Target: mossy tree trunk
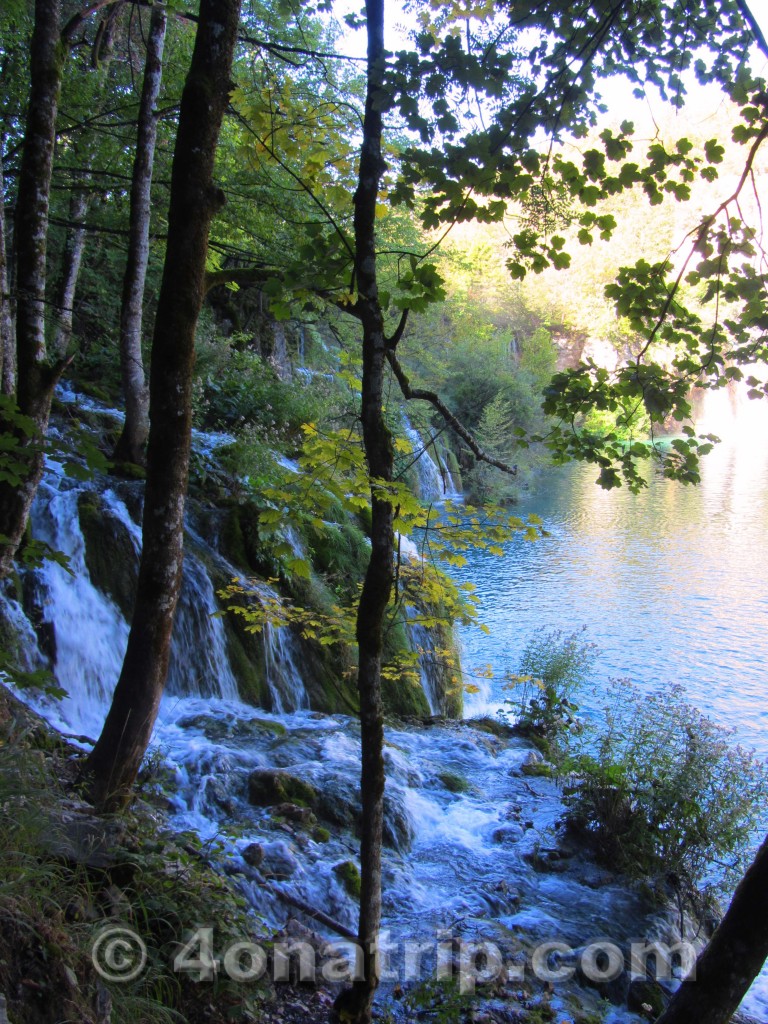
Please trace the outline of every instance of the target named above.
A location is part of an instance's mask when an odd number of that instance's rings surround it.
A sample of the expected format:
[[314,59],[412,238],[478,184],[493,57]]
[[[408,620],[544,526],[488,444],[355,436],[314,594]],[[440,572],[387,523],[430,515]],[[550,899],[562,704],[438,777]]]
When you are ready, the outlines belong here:
[[45,340],[46,259],[50,189],[64,49],[60,33],[61,0],[36,0],[34,26],[30,54],[30,90],[15,212],[16,288],[17,402],[21,413],[33,421],[36,433],[31,437],[14,422],[2,424],[6,432],[16,436],[20,460],[24,465],[20,484],[7,480],[0,483],[0,535],[4,536],[0,554],[0,577],[8,574],[23,536],[32,502],[43,472],[44,460],[41,443],[47,429],[53,390],[65,364],[48,362]]
[[0,140],[0,394],[9,395],[15,393],[16,382],[15,367],[16,363],[15,346],[15,335],[9,285],[8,260],[6,244],[6,226],[4,196],[3,152],[4,140]]
[[375,481],[392,481],[394,460],[392,439],[384,418],[384,392],[386,353],[382,308],[378,295],[375,232],[375,209],[380,182],[385,167],[381,152],[382,130],[380,95],[384,72],[383,0],[366,0],[368,46],[366,102],[357,191],[354,198],[355,272],[358,295],[355,311],[363,326],[363,364],[361,414],[364,446],[372,485],[371,553],[358,606],[356,632],[359,654],[358,679],[362,747],[361,764],[361,884],[358,942],[363,952],[363,978],[340,996],[337,1006],[344,1019],[357,1024],[368,1024],[377,982],[375,954],[381,921],[381,862],[385,776],[383,754],[384,737],[381,674],[385,616],[393,584],[394,538],[392,505],[375,485]]
[[766,839],[738,886],[728,909],[711,940],[699,957],[691,975],[686,978],[657,1022],[663,1024],[728,1024],[768,956],[768,839]]
[[114,809],[126,803],[151,735],[167,675],[172,625],[181,583],[183,548],[183,524],[191,435],[191,404],[195,330],[205,288],[205,267],[210,223],[224,196],[211,183],[220,128],[230,90],[230,75],[239,20],[240,0],[201,0],[194,51],[183,91],[172,171],[167,248],[153,338],[150,377],[150,427],[143,526],[143,545],[134,611],[125,659],[103,730],[83,770],[92,796],[100,809]]
[[120,361],[126,413],[124,427],[114,453],[114,459],[142,464],[149,430],[149,395],[145,377],[141,340],[143,300],[149,253],[151,187],[157,132],[156,106],[162,81],[162,65],[167,19],[164,8],[154,6],[151,13],[137,132],[137,145],[132,174],[128,252],[123,285],[120,325]]

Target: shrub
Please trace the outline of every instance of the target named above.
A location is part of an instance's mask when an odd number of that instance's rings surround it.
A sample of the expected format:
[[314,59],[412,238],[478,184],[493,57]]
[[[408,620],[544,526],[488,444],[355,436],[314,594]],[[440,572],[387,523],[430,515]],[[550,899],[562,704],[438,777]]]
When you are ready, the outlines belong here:
[[584,639],[585,626],[582,630],[566,635],[560,630],[539,633],[529,641],[522,655],[518,674],[509,676],[506,685],[514,694],[504,702],[509,710],[502,713],[516,718],[515,725],[517,732],[544,740],[549,747],[574,724],[578,707],[572,698],[588,681],[598,654],[596,645]]
[[726,889],[743,874],[768,789],[768,767],[739,746],[731,746],[732,733],[712,722],[684,700],[682,686],[645,694],[625,679],[611,683],[610,702],[605,709],[605,725],[601,730],[587,729],[570,740],[570,751],[563,767],[574,774],[564,789],[568,825],[590,841],[601,862],[636,877],[665,877],[682,895],[693,895],[697,890]]

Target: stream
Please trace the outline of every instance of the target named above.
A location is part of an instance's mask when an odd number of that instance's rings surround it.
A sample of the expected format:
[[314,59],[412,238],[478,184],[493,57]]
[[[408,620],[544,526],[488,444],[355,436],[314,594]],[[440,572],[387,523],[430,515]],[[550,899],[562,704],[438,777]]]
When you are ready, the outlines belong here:
[[[356,927],[357,905],[343,884],[337,867],[358,857],[355,830],[360,749],[358,724],[352,718],[310,712],[298,654],[288,632],[274,628],[265,643],[266,673],[274,710],[270,713],[239,701],[209,568],[216,542],[192,532],[175,632],[169,681],[152,741],[162,762],[171,823],[219,846],[218,861],[239,882],[267,930],[280,928],[298,901],[321,910],[348,930]],[[463,722],[388,728],[383,927],[402,978],[405,943],[489,942],[501,950],[513,983],[524,986],[537,948],[544,942],[559,942],[577,958],[590,944],[671,941],[674,926],[668,915],[651,911],[642,897],[582,856],[557,847],[554,828],[563,808],[553,782],[524,773],[532,751],[522,740],[500,738]],[[684,551],[672,565],[674,537],[639,528],[643,517],[632,500],[623,504],[635,516],[613,549],[602,554],[605,532],[616,527],[605,497],[576,474],[558,479],[529,505],[543,516],[553,539],[532,546],[512,545],[508,556],[487,571],[480,555],[465,571],[479,586],[493,634],[480,648],[468,633],[462,637],[468,665],[478,658],[512,668],[530,629],[587,624],[607,655],[607,672],[635,673],[645,665],[648,681],[679,677],[679,666],[688,661],[688,677],[699,678],[707,709],[718,700],[710,680],[728,671],[751,680],[739,693],[744,709],[735,723],[747,740],[764,734],[753,720],[765,680],[764,657],[742,650],[746,641],[765,644],[766,626],[745,613],[737,636],[722,607],[726,583],[709,581],[710,602],[681,606],[680,588],[702,557]],[[40,637],[51,636],[56,680],[69,694],[62,702],[37,697],[32,703],[64,733],[95,737],[100,730],[120,667],[129,629],[123,613],[89,578],[78,511],[79,496],[91,490],[139,552],[140,538],[135,485],[74,482],[52,461],[34,506],[34,534],[69,556],[71,573],[50,561],[29,577],[45,623],[29,623],[20,607],[6,599],[6,613],[25,635],[30,669],[43,662]],[[745,553],[731,575],[753,572],[732,595],[735,609],[748,597],[762,615],[767,608],[753,581],[768,569],[754,532],[764,524],[764,504],[756,502],[756,485],[744,492],[744,516],[717,522],[715,514],[726,490],[704,486],[701,515],[713,563],[722,561],[719,535],[726,526],[730,545]],[[313,786],[319,828],[275,815],[248,800],[252,773],[285,771]],[[669,596],[663,613],[680,654],[676,663],[658,650],[661,599],[650,602],[651,581]],[[661,482],[651,494],[662,495],[669,523],[681,522],[682,513]],[[553,493],[582,496],[569,514],[552,513]],[[567,989],[555,988],[552,1004],[562,1021],[571,1021]],[[760,982],[744,1008],[759,1015],[768,1009]],[[498,705],[500,695],[489,688],[475,699],[474,711]],[[630,1023],[641,1018],[613,1006],[605,1020]],[[602,621],[628,627],[623,633],[594,629],[599,607]],[[644,596],[623,591],[632,578],[645,580]],[[709,646],[696,654],[692,639],[705,628]],[[737,461],[724,464],[747,488]],[[442,474],[431,472],[431,486],[445,488]],[[591,987],[583,997],[598,1006],[598,991]],[[196,444],[216,446],[217,440],[199,436]],[[701,665],[711,668],[709,682],[701,679]]]

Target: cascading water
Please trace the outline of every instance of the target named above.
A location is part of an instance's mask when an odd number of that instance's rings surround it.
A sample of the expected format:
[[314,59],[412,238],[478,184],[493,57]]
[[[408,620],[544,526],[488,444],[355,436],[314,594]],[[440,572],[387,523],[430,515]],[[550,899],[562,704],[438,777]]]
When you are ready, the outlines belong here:
[[[306,711],[307,697],[289,631],[266,626],[264,634],[267,675],[273,698],[272,714],[238,702],[221,620],[211,615],[217,608],[208,565],[217,555],[195,534],[188,548],[169,690],[162,703],[153,741],[176,776],[172,823],[223,841],[225,869],[237,878],[265,923],[279,927],[299,903],[316,907],[349,929],[355,928],[357,909],[334,868],[358,855],[355,824],[359,809],[360,734],[358,722],[343,716],[325,716]],[[647,915],[641,900],[579,857],[564,858],[553,871],[543,867],[561,806],[556,789],[547,779],[526,779],[519,768],[528,751],[519,740],[500,740],[459,724],[426,729],[405,726],[387,731],[384,887],[384,925],[393,941],[431,939],[439,928],[469,940],[485,938],[523,950],[541,937],[579,945],[605,933],[620,941],[629,934],[650,935],[662,925]],[[95,586],[88,571],[79,505],[83,492],[92,494],[129,543],[122,545],[137,561],[141,534],[124,494],[71,483],[51,465],[34,507],[34,533],[68,555],[73,576],[51,562],[34,575],[34,590],[44,623],[52,628],[55,674],[70,696],[59,706],[46,701],[38,707],[63,730],[97,735],[122,661],[128,628],[118,604]],[[320,828],[290,821],[277,810],[251,805],[248,799],[250,773],[266,769],[286,770],[314,787]],[[433,714],[441,709],[436,685],[424,668],[424,686]],[[416,644],[429,652],[432,643],[414,622]],[[628,1022],[639,1018],[619,1010],[612,1019]],[[570,1020],[565,1004],[554,1001],[561,1020]],[[245,853],[255,845],[259,847],[259,866]],[[9,614],[21,618],[19,608],[10,606]],[[230,575],[233,569],[221,560],[220,567]]]
[[[57,463],[50,463],[34,504],[31,519],[33,535],[67,557],[67,569],[51,559],[27,576],[24,587],[30,620],[14,602],[6,601],[6,615],[30,641],[35,668],[49,661],[58,685],[69,695],[59,703],[43,697],[35,704],[60,729],[93,737],[100,732],[122,664],[128,637],[127,609],[94,584],[89,571],[79,505],[85,499],[96,511],[114,549],[104,557],[112,557],[110,573],[136,580],[142,534],[124,499],[115,489],[76,483],[65,476]],[[226,634],[209,569],[203,556],[218,560],[227,579],[238,573],[192,532],[185,552],[183,582],[174,624],[165,701],[194,697],[238,701],[238,686],[228,655]],[[268,625],[263,629],[265,677],[276,711],[285,712],[309,706],[294,639],[288,629]],[[265,596],[274,600],[276,595],[264,584]]]
[[440,469],[432,457],[420,434],[411,424],[407,416],[403,414],[403,429],[412,446],[418,480],[419,497],[425,501],[441,500],[447,497],[456,496],[460,493],[456,487],[448,468],[443,464]]

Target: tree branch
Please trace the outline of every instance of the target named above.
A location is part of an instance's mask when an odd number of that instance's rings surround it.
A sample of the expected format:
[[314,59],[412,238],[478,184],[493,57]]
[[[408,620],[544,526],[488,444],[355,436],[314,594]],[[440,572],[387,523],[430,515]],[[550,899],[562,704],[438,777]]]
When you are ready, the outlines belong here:
[[467,445],[478,460],[493,466],[510,475],[516,475],[518,466],[511,466],[506,463],[487,454],[472,435],[451,412],[436,393],[418,388],[412,388],[409,380],[397,358],[392,348],[388,348],[386,354],[387,359],[400,386],[403,396],[408,400],[421,400],[430,403],[440,414],[449,426]]

